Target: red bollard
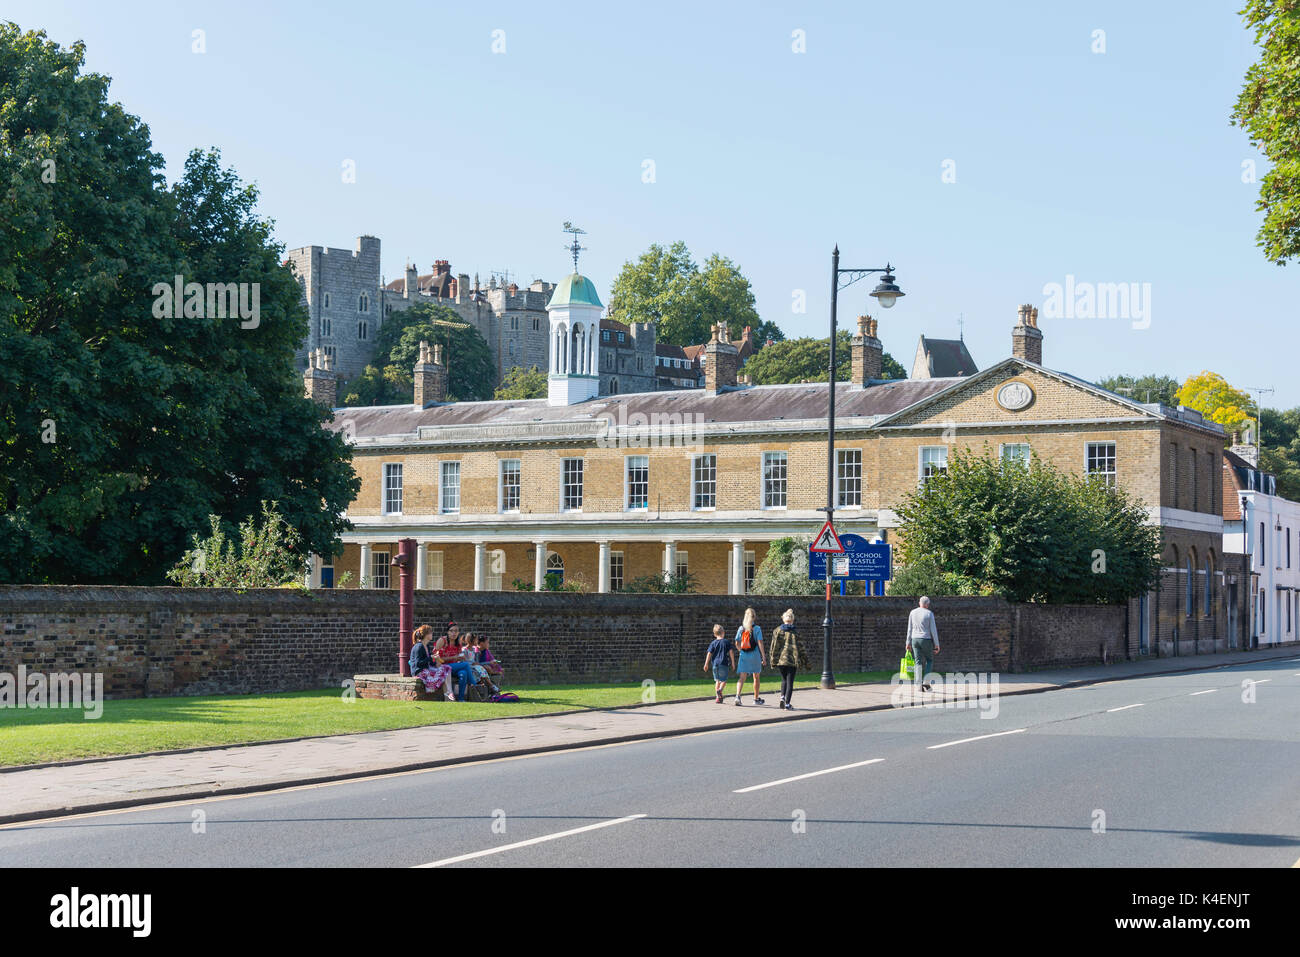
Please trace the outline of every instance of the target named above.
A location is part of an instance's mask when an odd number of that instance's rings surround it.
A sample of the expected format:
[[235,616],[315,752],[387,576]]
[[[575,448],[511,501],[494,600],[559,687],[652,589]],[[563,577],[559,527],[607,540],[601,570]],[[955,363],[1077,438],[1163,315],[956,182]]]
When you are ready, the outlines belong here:
[[399,675],[406,677],[410,676],[409,660],[413,642],[414,567],[412,567],[416,545],[415,538],[405,538],[398,541],[398,553],[390,563],[399,569]]

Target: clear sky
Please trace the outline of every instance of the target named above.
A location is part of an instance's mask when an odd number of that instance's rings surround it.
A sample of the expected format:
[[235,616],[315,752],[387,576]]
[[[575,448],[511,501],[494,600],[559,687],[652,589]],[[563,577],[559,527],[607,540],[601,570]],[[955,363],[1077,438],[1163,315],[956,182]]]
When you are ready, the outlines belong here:
[[[1300,266],[1270,266],[1255,245],[1257,184],[1243,183],[1243,162],[1264,162],[1227,119],[1254,51],[1236,2],[937,3],[478,3],[300,2],[122,3],[8,0],[1,15],[63,43],[87,42],[87,67],[113,77],[110,95],[146,121],[173,178],[190,148],[215,145],[241,176],[260,185],[262,209],[284,244],[350,247],[363,232],[381,237],[385,276],[396,279],[409,257],[426,273],[434,259],[449,259],[455,272],[510,270],[512,278],[556,280],[570,268],[560,224],[568,218],[588,231],[582,268],[605,297],[620,265],[655,242],[685,241],[699,262],[715,250],[733,259],[751,280],[761,315],[794,336],[827,334],[831,248],[838,242],[845,267],[893,264],[906,297],[878,317],[885,348],[910,367],[918,334],[956,338],[961,315],[970,352],[981,367],[1007,356],[1018,303],[1046,304],[1049,283],[1150,283],[1149,318],[1041,318],[1045,364],[1089,378],[1155,372],[1182,377],[1210,367],[1241,387],[1273,387],[1264,405],[1299,406]],[[852,328],[874,282],[863,282],[840,294],[840,326]],[[193,30],[204,30],[206,53],[193,53]],[[346,160],[355,161],[355,183],[342,181]],[[806,291],[806,312],[794,312],[798,290]]]

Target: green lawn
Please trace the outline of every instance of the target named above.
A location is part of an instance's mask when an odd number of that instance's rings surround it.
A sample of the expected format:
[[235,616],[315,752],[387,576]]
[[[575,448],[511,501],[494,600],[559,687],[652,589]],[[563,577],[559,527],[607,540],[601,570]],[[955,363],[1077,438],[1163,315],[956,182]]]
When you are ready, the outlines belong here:
[[[212,745],[236,744],[278,739],[384,730],[477,719],[620,707],[643,703],[641,684],[610,684],[510,686],[521,702],[496,704],[362,700],[345,701],[337,689],[274,694],[109,700],[103,703],[103,715],[96,720],[85,720],[81,711],[0,709],[0,766],[14,766],[87,757],[138,753]],[[711,678],[659,682],[655,689],[657,702],[702,697],[713,694]],[[888,680],[889,672],[837,674],[840,683]],[[780,679],[765,675],[762,688],[770,703],[774,699]],[[820,678],[816,672],[797,678],[796,687],[816,687]],[[734,678],[728,688],[734,693]]]

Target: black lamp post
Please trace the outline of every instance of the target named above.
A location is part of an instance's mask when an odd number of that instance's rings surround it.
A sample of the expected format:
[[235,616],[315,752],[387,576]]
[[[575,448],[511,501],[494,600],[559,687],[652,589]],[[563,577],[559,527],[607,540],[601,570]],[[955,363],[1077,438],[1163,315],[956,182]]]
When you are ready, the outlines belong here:
[[[861,269],[840,268],[837,244],[832,254],[832,290],[830,320],[830,335],[828,419],[827,502],[825,510],[828,522],[833,522],[836,470],[834,441],[835,427],[836,341],[838,291],[871,274],[882,273],[881,280],[870,295],[877,299],[882,308],[892,308],[897,299],[905,295],[897,285],[889,263],[883,268]],[[831,576],[832,564],[828,557],[826,565],[826,601],[824,622],[823,672],[820,683],[822,689],[836,688],[833,672],[832,654],[833,622],[831,612]]]

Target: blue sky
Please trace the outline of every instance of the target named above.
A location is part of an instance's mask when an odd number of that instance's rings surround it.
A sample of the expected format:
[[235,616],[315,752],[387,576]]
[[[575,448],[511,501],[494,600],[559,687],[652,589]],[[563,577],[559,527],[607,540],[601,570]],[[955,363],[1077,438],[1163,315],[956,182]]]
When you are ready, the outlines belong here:
[[[830,250],[838,242],[846,266],[894,265],[906,299],[877,315],[885,348],[909,366],[918,334],[955,338],[961,314],[969,349],[981,367],[1007,356],[1018,303],[1044,304],[1048,283],[1150,283],[1150,320],[1041,318],[1045,364],[1093,379],[1110,373],[1187,375],[1209,367],[1243,387],[1273,387],[1264,405],[1300,406],[1299,350],[1300,264],[1280,268],[1267,263],[1255,245],[1257,184],[1242,183],[1244,161],[1264,162],[1227,118],[1254,51],[1235,2],[1042,4],[721,3],[589,4],[246,3],[105,3],[9,0],[2,15],[62,43],[87,41],[87,67],[114,77],[110,95],[146,121],[173,177],[191,147],[217,145],[229,165],[261,188],[261,207],[285,245],[351,246],[362,232],[381,237],[387,278],[396,278],[409,257],[425,272],[434,259],[450,259],[454,271],[556,280],[569,269],[560,224],[568,218],[588,230],[582,267],[605,296],[620,266],[652,243],[685,240],[699,262],[714,250],[732,258],[751,279],[761,314],[794,336],[827,334]],[[840,325],[851,329],[873,283],[863,282],[840,294]],[[206,53],[191,52],[195,29],[205,30]],[[343,161],[356,161],[356,183],[343,183]],[[806,312],[793,312],[797,289],[806,291]],[[803,31],[807,52],[793,52],[795,30]],[[654,183],[643,182],[644,160],[654,161]],[[505,52],[493,53],[495,30],[504,31]],[[1105,53],[1092,51],[1103,29]]]

